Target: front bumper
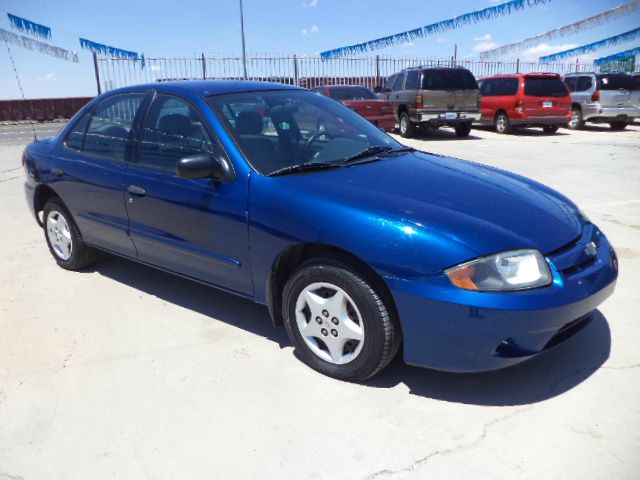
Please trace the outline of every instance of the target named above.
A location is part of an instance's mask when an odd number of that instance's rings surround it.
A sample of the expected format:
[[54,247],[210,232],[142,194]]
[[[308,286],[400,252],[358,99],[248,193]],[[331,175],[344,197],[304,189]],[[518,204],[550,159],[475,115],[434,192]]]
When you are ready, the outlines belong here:
[[481,112],[469,112],[466,111],[462,112],[451,112],[429,113],[418,113],[418,120],[422,123],[429,123],[437,125],[456,125],[462,123],[477,121],[481,119]]
[[[606,238],[592,225],[588,225],[583,236],[567,249],[548,257],[554,273],[554,282],[548,287],[508,293],[484,293],[467,291],[454,287],[443,273],[414,280],[385,278],[392,292],[400,318],[403,334],[405,361],[410,364],[446,371],[461,372],[475,372],[499,369],[519,363],[547,350],[576,333],[589,322],[589,315],[614,291],[617,274],[617,259]],[[596,240],[598,247],[596,255],[584,263],[584,251],[587,244]]]

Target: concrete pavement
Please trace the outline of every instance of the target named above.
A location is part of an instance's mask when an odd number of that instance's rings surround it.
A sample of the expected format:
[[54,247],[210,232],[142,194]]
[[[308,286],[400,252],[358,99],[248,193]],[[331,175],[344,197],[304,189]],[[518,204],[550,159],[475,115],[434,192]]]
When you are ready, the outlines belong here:
[[265,308],[206,287],[108,255],[87,272],[75,273],[58,269],[47,250],[42,233],[28,213],[23,196],[19,146],[0,147],[0,223],[3,232],[0,261],[0,479],[252,479],[498,479],[502,478],[633,479],[640,473],[640,323],[640,126],[620,132],[598,127],[546,136],[533,129],[517,135],[500,136],[488,130],[473,130],[471,138],[459,140],[449,131],[434,132],[405,143],[430,151],[482,162],[529,176],[561,191],[577,202],[606,233],[620,256],[620,275],[617,292],[601,308],[594,322],[576,337],[535,360],[510,369],[478,375],[453,375],[405,366],[398,357],[388,369],[364,385],[344,383],[319,375],[297,360],[283,329],[272,329]]

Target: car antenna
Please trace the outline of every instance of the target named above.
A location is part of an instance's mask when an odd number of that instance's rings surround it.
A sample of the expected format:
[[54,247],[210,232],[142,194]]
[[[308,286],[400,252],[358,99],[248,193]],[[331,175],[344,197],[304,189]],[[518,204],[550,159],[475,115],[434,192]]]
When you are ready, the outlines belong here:
[[[27,101],[26,100],[20,79],[15,64],[9,44],[6,38],[3,38],[11,61],[12,67],[14,71],[21,95],[23,101]],[[30,123],[33,133],[34,141],[38,141],[33,119],[30,119]]]

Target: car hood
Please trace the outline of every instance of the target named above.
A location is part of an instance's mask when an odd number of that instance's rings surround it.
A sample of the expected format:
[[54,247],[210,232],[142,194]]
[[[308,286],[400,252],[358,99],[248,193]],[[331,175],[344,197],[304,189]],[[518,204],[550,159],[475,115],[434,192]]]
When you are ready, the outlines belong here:
[[541,184],[505,171],[457,159],[419,152],[388,156],[380,160],[306,174],[281,177],[289,187],[302,189],[307,195],[312,192],[315,199],[341,207],[354,208],[380,218],[403,222],[424,235],[433,234],[451,239],[480,255],[521,248],[534,248],[546,254],[567,244],[579,236],[582,229],[582,223],[576,206],[564,196]]

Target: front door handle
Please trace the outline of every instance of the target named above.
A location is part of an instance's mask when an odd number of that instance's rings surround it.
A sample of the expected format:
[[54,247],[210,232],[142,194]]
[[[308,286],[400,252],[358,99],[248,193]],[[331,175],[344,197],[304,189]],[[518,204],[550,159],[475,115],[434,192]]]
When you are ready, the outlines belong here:
[[127,189],[128,193],[132,195],[139,196],[141,197],[146,195],[146,190],[143,188],[139,186],[135,185],[130,185]]

